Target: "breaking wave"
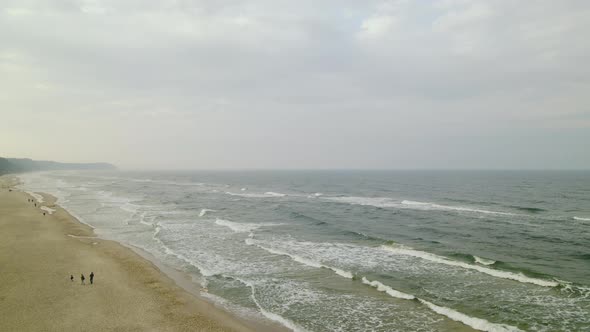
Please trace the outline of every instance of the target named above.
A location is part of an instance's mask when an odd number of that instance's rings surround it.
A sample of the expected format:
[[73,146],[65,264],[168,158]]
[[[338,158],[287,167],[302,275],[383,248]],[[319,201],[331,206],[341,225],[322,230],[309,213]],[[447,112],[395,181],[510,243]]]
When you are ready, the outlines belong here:
[[205,216],[207,212],[216,212],[216,210],[208,209],[201,209],[200,214],[199,212],[199,217],[201,217]]
[[423,202],[407,200],[401,200],[401,201],[385,197],[356,197],[353,196],[349,197],[321,197],[322,199],[330,201],[355,205],[372,206],[382,208],[387,208],[408,209],[428,211],[432,210],[457,212],[476,213],[499,215],[504,215],[508,216],[517,214],[512,213],[487,210],[469,207],[444,205],[428,202]]
[[473,328],[481,331],[492,332],[523,332],[516,327],[504,324],[498,324],[492,323],[484,319],[472,317],[459,312],[449,308],[436,305],[428,301],[422,299],[418,299],[420,303],[424,304],[433,311],[439,314],[447,317],[452,320],[460,322]]
[[279,250],[270,248],[257,244],[255,240],[249,238],[245,240],[248,245],[254,245],[264,250],[273,254],[285,256],[289,257],[295,261],[308,266],[316,268],[325,268],[331,270],[337,274],[345,278],[351,279],[355,278],[354,277],[353,273],[337,268],[326,265],[306,258]]
[[449,308],[436,305],[428,301],[421,299],[409,294],[398,291],[378,281],[370,281],[365,277],[362,278],[362,283],[376,288],[378,291],[387,293],[391,297],[408,300],[414,300],[416,299],[421,303],[425,305],[431,310],[452,320],[460,322],[477,330],[489,332],[517,332],[522,330],[512,326],[504,324],[495,324],[483,319],[472,317]]
[[528,277],[520,273],[516,273],[498,270],[458,261],[451,260],[447,258],[433,254],[405,247],[395,247],[387,245],[382,245],[381,248],[386,251],[396,254],[401,255],[411,256],[446,265],[459,267],[467,269],[474,270],[487,274],[494,277],[508,279],[524,283],[529,283],[547,287],[555,287],[559,285],[558,282]]
[[477,263],[488,266],[496,263],[496,261],[489,259],[482,258],[474,255],[473,257],[476,263]]

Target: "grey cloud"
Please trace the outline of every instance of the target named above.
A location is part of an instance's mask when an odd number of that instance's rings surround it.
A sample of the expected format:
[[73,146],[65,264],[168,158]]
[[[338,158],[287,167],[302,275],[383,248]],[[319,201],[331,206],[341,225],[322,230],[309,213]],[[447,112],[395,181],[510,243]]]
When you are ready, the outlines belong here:
[[[590,5],[583,1],[539,1],[523,3],[508,1],[298,1],[52,1],[1,1],[0,6],[0,100],[2,117],[11,120],[0,125],[6,136],[0,144],[3,153],[69,161],[102,159],[130,167],[222,168],[438,168],[514,168],[539,166],[544,151],[551,167],[590,168],[590,156],[584,154],[578,140],[589,138],[589,69],[590,44],[584,38],[590,24]],[[513,158],[522,147],[506,145],[506,140],[517,139],[524,132],[547,146],[525,158]],[[56,142],[69,148],[42,143],[52,121],[64,126],[71,135],[60,135]],[[562,159],[554,148],[576,157]],[[166,155],[166,159],[182,161],[170,165],[157,156]],[[79,145],[67,141],[77,134]],[[89,128],[98,138],[80,128]],[[438,152],[447,150],[451,159]],[[497,154],[498,159],[481,157]],[[461,139],[478,144],[461,143]]]

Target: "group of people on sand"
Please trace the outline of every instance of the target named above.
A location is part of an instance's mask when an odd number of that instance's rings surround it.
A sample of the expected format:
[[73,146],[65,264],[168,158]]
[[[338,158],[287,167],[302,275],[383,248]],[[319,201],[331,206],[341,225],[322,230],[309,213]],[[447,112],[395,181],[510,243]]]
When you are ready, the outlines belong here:
[[[85,281],[86,277],[85,278],[84,274],[81,274],[80,280],[82,285],[85,285]],[[92,271],[89,276],[90,280],[90,284],[93,284],[94,277],[94,273]],[[70,279],[72,283],[74,280],[74,276],[72,275],[70,275]]]
[[[34,206],[37,207],[37,204],[34,199],[28,199],[28,202],[33,203],[34,203]],[[43,212],[44,217],[46,214],[46,212]]]

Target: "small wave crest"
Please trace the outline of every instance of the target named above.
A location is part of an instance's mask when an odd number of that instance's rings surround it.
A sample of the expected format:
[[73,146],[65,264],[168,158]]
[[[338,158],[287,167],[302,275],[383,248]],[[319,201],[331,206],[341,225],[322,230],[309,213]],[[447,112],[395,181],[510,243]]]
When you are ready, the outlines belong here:
[[209,212],[216,212],[216,210],[210,209],[201,209],[200,214],[199,212],[199,217],[202,217],[206,215],[208,211]]
[[469,316],[449,308],[439,306],[431,302],[418,298],[413,295],[401,292],[390,287],[376,280],[371,281],[364,277],[362,279],[363,284],[368,285],[375,288],[379,291],[387,294],[392,297],[407,300],[416,300],[425,305],[431,310],[437,313],[437,314],[445,316],[455,321],[460,322],[477,330],[491,332],[516,332],[521,330],[513,326],[502,324],[491,323],[484,319]]
[[426,252],[412,249],[407,247],[399,246],[382,245],[381,248],[389,252],[400,255],[411,256],[427,260],[433,262],[477,271],[494,277],[508,279],[524,283],[530,283],[545,287],[555,287],[559,285],[557,282],[529,277],[521,273],[516,273],[494,269],[490,268],[458,261],[451,260],[447,258]]
[[321,197],[322,199],[335,202],[346,203],[353,205],[372,206],[380,208],[386,208],[407,209],[427,211],[445,211],[471,213],[476,213],[496,215],[514,216],[514,213],[493,211],[469,207],[444,205],[428,202],[423,202],[407,200],[401,200],[401,201],[386,197],[356,197],[352,196],[350,197]]
[[371,281],[364,277],[362,279],[362,283],[376,288],[379,292],[384,292],[392,297],[407,300],[414,300],[416,299],[421,303],[425,305],[431,310],[452,320],[460,322],[477,330],[491,332],[517,332],[522,330],[509,325],[492,323],[484,319],[472,317],[449,308],[436,305],[423,299],[418,298],[413,295],[398,291],[378,281]]
[[235,222],[223,219],[217,218],[215,224],[229,228],[236,233],[240,233],[251,232],[261,227],[275,226],[279,226],[282,224],[266,223],[243,223]]
[[405,293],[396,290],[390,287],[385,285],[378,281],[370,281],[364,277],[363,276],[362,281],[363,283],[373,287],[377,289],[379,291],[384,292],[393,297],[402,299],[406,299],[410,300],[415,299],[415,296]]
[[479,257],[474,255],[473,257],[476,263],[477,263],[488,266],[496,263],[496,261],[489,259]]
[[421,303],[425,305],[433,311],[439,314],[447,317],[452,320],[460,322],[473,328],[481,331],[492,332],[523,332],[516,327],[504,324],[500,324],[492,323],[484,319],[472,317],[462,313],[449,308],[436,305],[428,301],[422,299],[418,299]]
[[245,197],[246,198],[275,198],[287,196],[286,194],[278,193],[268,191],[270,192],[260,193],[240,193],[226,192],[226,194],[233,196]]
[[241,278],[235,277],[231,277],[234,279],[239,281],[245,285],[250,288],[251,292],[250,296],[256,306],[264,316],[272,321],[276,322],[290,329],[295,332],[308,332],[304,328],[300,327],[290,320],[282,316],[269,311],[263,308],[263,307],[260,303],[256,297],[256,290],[254,284],[245,280]]
[[337,268],[326,265],[300,256],[289,253],[284,251],[266,247],[259,244],[254,240],[249,238],[245,240],[248,245],[254,245],[266,251],[276,255],[287,256],[293,260],[300,263],[311,267],[318,268],[325,268],[331,270],[342,277],[349,279],[353,279],[354,277],[353,273]]
[[443,210],[465,212],[480,213],[487,214],[510,215],[514,215],[513,213],[501,212],[472,208],[468,207],[454,206],[443,205],[427,202],[420,202],[407,200],[403,200],[400,204],[413,207],[420,209],[427,210]]
[[574,216],[573,219],[579,221],[590,221],[590,218],[589,218]]

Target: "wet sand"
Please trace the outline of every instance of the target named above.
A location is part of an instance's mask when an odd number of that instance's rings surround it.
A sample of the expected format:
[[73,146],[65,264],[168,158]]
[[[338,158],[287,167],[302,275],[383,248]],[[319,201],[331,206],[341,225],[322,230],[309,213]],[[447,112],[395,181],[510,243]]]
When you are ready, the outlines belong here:
[[[8,188],[16,185],[16,178],[3,175],[0,179],[0,317],[0,331],[271,331],[284,329],[264,323],[259,325],[238,318],[182,288],[156,266],[133,251],[115,242],[96,238],[91,227],[82,224],[55,203],[55,197],[43,194],[44,203],[34,206],[29,195],[14,189],[9,193]],[[94,284],[90,286],[89,277],[91,270],[95,275]],[[80,273],[86,275],[86,285],[81,285]],[[56,211],[51,214],[40,206],[45,206]],[[70,281],[70,275],[74,275],[74,282]]]

